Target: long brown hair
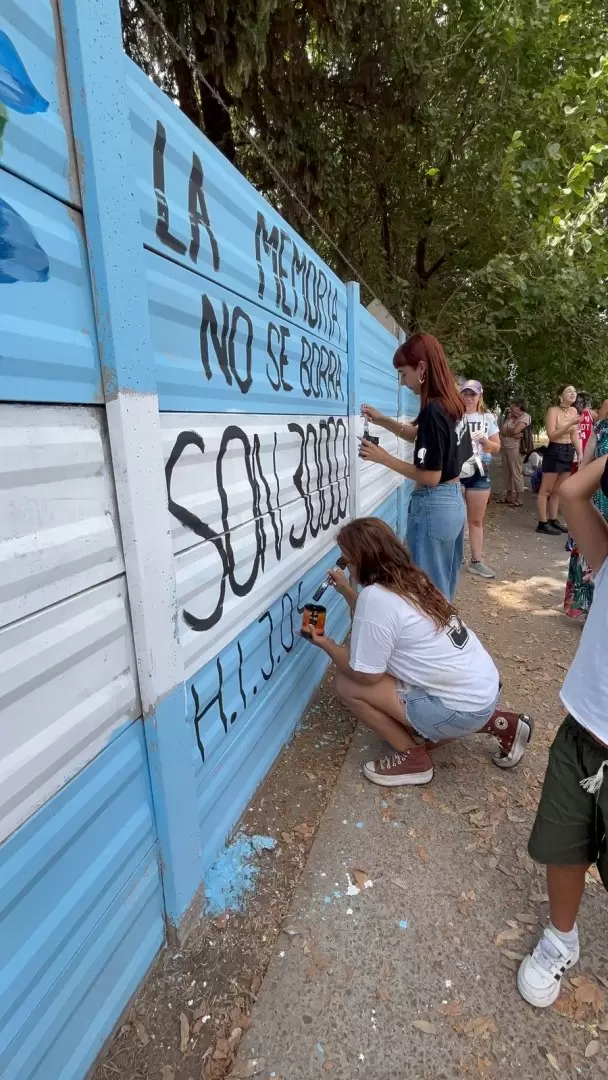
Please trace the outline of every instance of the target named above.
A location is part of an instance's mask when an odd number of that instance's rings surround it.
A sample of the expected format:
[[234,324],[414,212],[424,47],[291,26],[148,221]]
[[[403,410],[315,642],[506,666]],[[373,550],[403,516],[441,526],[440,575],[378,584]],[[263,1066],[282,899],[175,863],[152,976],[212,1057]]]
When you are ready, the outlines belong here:
[[450,370],[446,360],[443,348],[438,340],[428,333],[420,332],[413,335],[395,351],[392,365],[398,370],[403,367],[416,368],[423,361],[426,365],[426,377],[421,386],[421,401],[423,408],[430,401],[437,401],[447,414],[456,420],[462,417],[465,412],[464,404],[455,384],[454,376]]
[[444,629],[456,612],[452,605],[434,585],[425,572],[415,566],[405,546],[400,542],[391,528],[383,520],[373,517],[362,517],[347,524],[338,532],[337,541],[347,562],[353,566],[356,578],[363,587],[378,584],[410,601],[418,610],[433,621],[438,630]]

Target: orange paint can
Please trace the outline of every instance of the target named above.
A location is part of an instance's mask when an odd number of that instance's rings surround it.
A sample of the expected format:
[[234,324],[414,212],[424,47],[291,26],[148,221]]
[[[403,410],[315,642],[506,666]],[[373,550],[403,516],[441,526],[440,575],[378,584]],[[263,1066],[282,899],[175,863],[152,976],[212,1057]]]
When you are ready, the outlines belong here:
[[326,619],[326,608],[322,605],[311,603],[304,605],[301,630],[303,635],[310,636],[311,626],[315,629],[318,634],[324,634]]

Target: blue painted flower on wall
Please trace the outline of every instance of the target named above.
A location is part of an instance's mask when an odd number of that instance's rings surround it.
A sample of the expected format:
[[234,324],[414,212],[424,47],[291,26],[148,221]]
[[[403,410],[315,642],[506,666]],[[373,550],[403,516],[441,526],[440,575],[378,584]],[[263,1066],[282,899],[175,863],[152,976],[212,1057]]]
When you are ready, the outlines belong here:
[[10,39],[4,32],[0,30],[0,102],[17,112],[24,114],[32,114],[46,111],[49,103],[38,91],[32,82],[24,66],[18,53]]
[[10,205],[0,198],[0,284],[20,282],[46,282],[49,277],[49,258],[36,239],[29,225]]
[[[49,263],[48,256],[36,239],[30,226],[13,207],[0,198],[0,284],[47,282],[49,275]],[[32,82],[17,51],[5,32],[0,31],[0,155],[2,150],[2,136],[8,120],[6,108],[28,115],[46,111],[49,103],[38,91]]]

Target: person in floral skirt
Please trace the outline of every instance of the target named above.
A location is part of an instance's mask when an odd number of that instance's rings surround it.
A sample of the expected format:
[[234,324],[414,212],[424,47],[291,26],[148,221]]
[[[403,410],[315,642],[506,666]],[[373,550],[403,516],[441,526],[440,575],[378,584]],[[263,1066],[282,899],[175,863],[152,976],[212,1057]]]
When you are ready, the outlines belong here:
[[[594,591],[593,574],[576,543],[571,551],[564,602],[564,610],[567,616],[574,619],[586,619],[593,599]],[[599,412],[599,419],[587,443],[580,468],[586,467],[590,462],[608,454],[608,400],[606,400]],[[608,523],[608,500],[602,490],[597,490],[593,500],[594,504]]]

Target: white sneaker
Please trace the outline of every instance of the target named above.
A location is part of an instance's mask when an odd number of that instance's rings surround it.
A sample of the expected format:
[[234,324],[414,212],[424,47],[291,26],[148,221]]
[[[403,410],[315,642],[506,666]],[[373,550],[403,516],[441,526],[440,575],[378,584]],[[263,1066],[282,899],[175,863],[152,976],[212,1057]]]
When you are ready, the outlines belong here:
[[534,951],[524,959],[518,971],[517,986],[522,997],[529,1003],[539,1008],[546,1008],[552,1005],[560,994],[562,976],[579,961],[579,949],[578,934],[575,947],[568,947],[550,928],[546,928]]

